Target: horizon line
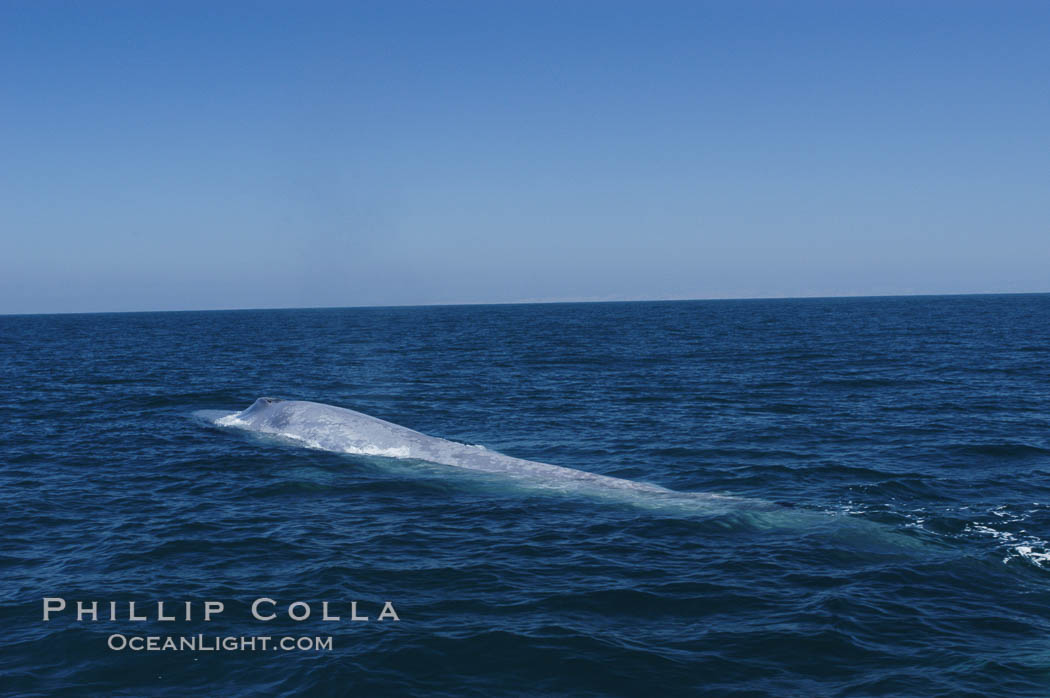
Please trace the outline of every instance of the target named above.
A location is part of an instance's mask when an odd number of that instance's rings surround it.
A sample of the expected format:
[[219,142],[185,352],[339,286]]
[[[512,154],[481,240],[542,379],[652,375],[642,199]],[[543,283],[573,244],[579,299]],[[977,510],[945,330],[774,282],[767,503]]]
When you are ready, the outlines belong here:
[[0,317],[25,317],[63,315],[93,315],[224,312],[295,310],[378,309],[441,307],[453,307],[580,304],[647,303],[787,300],[853,299],[876,298],[948,297],[987,296],[1050,295],[1050,291],[993,291],[989,292],[861,294],[777,296],[732,296],[616,299],[612,298],[525,299],[513,301],[491,302],[482,301],[449,303],[443,302],[404,304],[305,306],[235,307],[227,308],[196,308],[157,310],[111,310],[89,311],[64,311],[28,313],[0,313]]

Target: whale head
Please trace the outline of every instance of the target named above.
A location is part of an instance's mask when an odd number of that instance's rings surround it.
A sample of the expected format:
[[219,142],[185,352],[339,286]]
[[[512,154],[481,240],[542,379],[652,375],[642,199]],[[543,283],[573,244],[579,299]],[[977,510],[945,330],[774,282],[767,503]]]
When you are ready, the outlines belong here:
[[254,401],[252,405],[238,415],[239,419],[245,420],[263,413],[267,412],[272,405],[283,402],[282,398],[266,397],[260,397]]

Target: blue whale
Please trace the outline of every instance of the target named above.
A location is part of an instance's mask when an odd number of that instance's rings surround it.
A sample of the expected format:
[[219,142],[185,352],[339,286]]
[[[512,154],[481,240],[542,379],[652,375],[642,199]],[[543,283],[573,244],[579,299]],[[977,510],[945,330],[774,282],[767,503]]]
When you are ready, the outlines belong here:
[[923,540],[877,523],[831,511],[792,507],[760,499],[701,492],[680,492],[656,485],[513,457],[482,447],[430,436],[403,426],[342,407],[315,402],[261,397],[245,410],[234,413],[201,412],[197,415],[218,426],[274,436],[308,448],[355,455],[402,459],[408,464],[421,461],[485,474],[534,490],[552,491],[610,500],[670,516],[701,517],[715,522],[722,528],[734,528],[736,524],[762,528],[821,528],[836,536],[846,536],[871,549],[926,548]]
[[261,397],[245,410],[213,419],[215,424],[284,438],[307,447],[333,452],[416,460],[501,476],[533,488],[601,496],[644,505],[685,507],[697,513],[715,513],[719,510],[746,508],[755,509],[780,508],[772,503],[720,494],[679,492],[656,485],[513,457],[482,447],[430,436],[403,426],[346,408],[314,402]]

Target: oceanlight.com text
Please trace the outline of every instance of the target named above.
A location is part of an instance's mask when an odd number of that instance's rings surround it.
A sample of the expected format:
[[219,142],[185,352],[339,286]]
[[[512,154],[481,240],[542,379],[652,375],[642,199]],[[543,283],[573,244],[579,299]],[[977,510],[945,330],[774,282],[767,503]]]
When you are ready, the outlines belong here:
[[244,651],[333,651],[333,636],[207,636],[202,634],[192,635],[165,635],[153,636],[110,634],[107,639],[108,649],[115,651],[147,652],[160,651],[186,651],[195,652],[224,651],[229,652]]

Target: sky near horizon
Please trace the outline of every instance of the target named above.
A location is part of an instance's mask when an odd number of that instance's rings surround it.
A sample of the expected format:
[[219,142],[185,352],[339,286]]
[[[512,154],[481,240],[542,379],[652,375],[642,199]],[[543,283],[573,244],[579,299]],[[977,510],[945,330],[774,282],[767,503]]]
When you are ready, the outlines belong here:
[[0,313],[15,313],[582,300],[1050,291],[1050,2],[483,2],[277,3],[121,2],[67,3],[21,0],[0,4]]

